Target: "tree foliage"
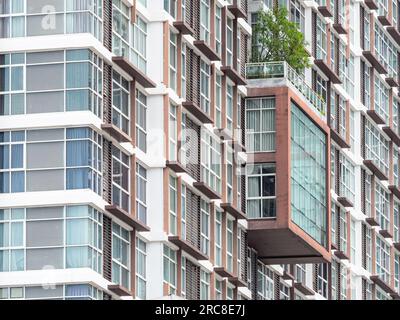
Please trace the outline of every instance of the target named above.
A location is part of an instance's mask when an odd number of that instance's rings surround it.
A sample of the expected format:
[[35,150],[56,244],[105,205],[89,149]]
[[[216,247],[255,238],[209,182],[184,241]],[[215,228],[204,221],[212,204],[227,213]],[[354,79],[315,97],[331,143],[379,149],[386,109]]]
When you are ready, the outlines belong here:
[[310,66],[309,59],[309,55],[305,48],[306,44],[303,33],[298,30],[298,25],[287,18],[288,14],[286,7],[276,7],[272,10],[266,11],[260,10],[257,15],[258,19],[255,27],[253,30],[253,48],[251,58],[252,62],[262,62],[285,61],[297,71]]

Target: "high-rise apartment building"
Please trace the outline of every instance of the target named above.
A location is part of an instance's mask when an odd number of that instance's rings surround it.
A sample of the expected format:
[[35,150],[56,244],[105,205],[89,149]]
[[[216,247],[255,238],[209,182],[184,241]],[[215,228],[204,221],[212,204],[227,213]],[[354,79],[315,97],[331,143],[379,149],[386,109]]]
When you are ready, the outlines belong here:
[[[0,0],[0,299],[227,299],[396,299],[400,297],[399,272],[400,255],[399,224],[400,197],[398,100],[400,35],[397,0],[378,1],[328,0],[324,1],[182,0]],[[257,40],[251,35],[259,10],[269,10],[278,5],[288,7],[288,18],[304,33],[312,67],[298,73],[284,61],[249,63],[250,50],[257,50]]]
[[[252,147],[253,160],[257,167],[271,167],[276,176],[276,205],[272,207],[263,203],[254,209],[249,206],[253,197],[264,199],[247,187],[248,244],[255,246],[265,263],[285,263],[291,260],[299,263],[289,268],[294,278],[294,288],[309,297],[332,299],[398,299],[400,291],[399,282],[399,185],[398,72],[399,42],[398,1],[305,1],[291,0],[278,2],[288,8],[289,19],[297,24],[305,37],[312,67],[298,73],[284,62],[272,62],[247,65],[248,86],[246,104],[246,136]],[[272,1],[249,1],[251,25],[256,23],[258,10],[268,10],[279,4]],[[260,169],[247,165],[247,179],[260,175]],[[256,40],[252,50],[258,50]],[[265,245],[257,247],[263,240]]]

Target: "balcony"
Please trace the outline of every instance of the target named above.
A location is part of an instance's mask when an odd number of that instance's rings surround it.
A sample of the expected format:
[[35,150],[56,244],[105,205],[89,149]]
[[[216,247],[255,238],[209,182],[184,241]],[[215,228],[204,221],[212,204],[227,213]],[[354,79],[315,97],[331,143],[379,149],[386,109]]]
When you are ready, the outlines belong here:
[[387,31],[395,41],[399,43],[400,41],[400,34],[396,27],[393,27],[391,26],[386,28]]
[[200,182],[195,182],[193,183],[193,187],[195,188],[208,198],[211,200],[216,200],[221,199],[221,195],[220,195],[211,188],[204,182]]
[[331,82],[337,84],[341,84],[342,82],[336,72],[332,70],[330,66],[322,59],[316,59],[315,58],[314,63],[328,78]]
[[371,0],[366,0],[364,1],[367,7],[371,10],[377,10],[379,8],[376,2],[377,1]]
[[367,114],[377,125],[381,125],[385,124],[385,120],[375,111],[377,110],[367,110]]
[[168,240],[169,241],[193,257],[198,260],[208,260],[208,256],[201,252],[201,251],[186,240],[183,239],[178,236],[170,236],[169,235]]
[[120,285],[116,284],[110,284],[112,285],[108,285],[107,289],[113,293],[120,297],[123,297],[132,296],[132,293],[127,289]]
[[166,167],[167,167],[176,173],[187,173],[186,168],[178,161],[168,161],[167,159],[166,163]]
[[387,74],[387,71],[385,67],[378,59],[375,55],[375,54],[370,51],[363,51],[363,55],[374,68],[381,74]]
[[379,223],[375,217],[368,217],[365,219],[366,223],[367,223],[372,227],[380,226],[379,225]]
[[384,126],[382,129],[397,146],[400,147],[400,136],[389,126]]
[[376,285],[380,287],[382,289],[387,293],[391,295],[397,295],[397,293],[392,287],[392,286],[387,283],[388,281],[385,276],[373,275],[371,277],[370,275],[370,280]]
[[220,277],[227,278],[234,278],[234,275],[228,270],[224,267],[214,267],[214,272],[220,276]]
[[201,124],[212,123],[213,121],[209,116],[208,114],[207,114],[202,110],[200,108],[195,102],[191,101],[186,101],[182,103],[183,108],[185,108],[192,116],[198,120]]
[[315,294],[313,290],[307,287],[304,283],[300,282],[295,282],[294,284],[294,288],[300,292],[304,295],[308,296],[313,295]]
[[186,35],[193,35],[194,33],[193,29],[191,28],[189,24],[184,21],[175,21],[173,24],[175,28],[179,30],[181,34]]
[[119,142],[132,142],[132,141],[129,135],[113,124],[107,123],[101,125],[101,129],[104,131]]
[[237,219],[246,219],[246,215],[239,209],[235,207],[235,206],[230,203],[222,203],[221,206],[222,209],[230,214]]
[[246,79],[251,80],[255,80],[270,79],[274,80],[285,79],[289,81],[304,97],[306,101],[310,103],[320,114],[322,116],[326,116],[326,102],[306,83],[301,75],[297,74],[297,72],[285,62],[263,62],[259,63],[250,63],[246,64]]
[[349,148],[351,147],[341,135],[333,128],[332,127],[330,132],[331,136],[331,139],[342,148]]
[[386,181],[388,180],[388,178],[384,172],[375,164],[373,160],[364,160],[363,163],[379,180]]
[[333,15],[329,7],[325,5],[320,5],[322,6],[318,6],[318,9],[321,14],[325,17],[329,17],[327,18],[333,17]]
[[336,250],[335,249],[334,254],[339,260],[350,260],[348,255],[343,251],[339,250]]
[[393,88],[396,87],[400,86],[399,85],[398,80],[395,79],[397,78],[391,77],[386,77],[385,80],[388,85]]
[[386,15],[381,15],[383,16],[378,16],[378,19],[382,25],[383,26],[390,26],[391,24]]
[[247,285],[245,281],[238,277],[232,277],[228,278],[228,281],[236,287],[247,287]]
[[392,194],[398,198],[399,200],[400,198],[400,190],[399,186],[393,185],[389,185],[388,187]]
[[237,19],[240,18],[246,19],[247,17],[246,11],[244,10],[243,9],[240,4],[235,3],[231,5],[228,5],[228,8],[229,10]]
[[353,207],[354,206],[352,202],[348,198],[344,196],[341,196],[337,198],[337,200],[340,204],[346,208],[351,207]]
[[195,47],[201,51],[210,61],[220,61],[221,59],[220,57],[215,50],[211,48],[209,44],[203,40],[195,40],[193,43]]
[[334,22],[333,27],[339,35],[340,34],[347,34],[347,30],[344,28],[342,23],[335,23]]
[[129,61],[126,57],[122,56],[116,56],[112,58],[113,62],[126,72],[133,78],[141,85],[145,88],[155,88],[156,84],[145,74]]
[[223,66],[225,67],[221,67],[221,71],[227,76],[237,85],[242,85],[242,86],[247,84],[246,82],[237,71],[230,66]]
[[125,223],[134,229],[139,232],[145,232],[150,231],[150,228],[147,226],[142,222],[132,215],[131,215],[123,209],[116,205],[107,205],[106,207],[105,205],[105,210],[112,214],[112,215]]

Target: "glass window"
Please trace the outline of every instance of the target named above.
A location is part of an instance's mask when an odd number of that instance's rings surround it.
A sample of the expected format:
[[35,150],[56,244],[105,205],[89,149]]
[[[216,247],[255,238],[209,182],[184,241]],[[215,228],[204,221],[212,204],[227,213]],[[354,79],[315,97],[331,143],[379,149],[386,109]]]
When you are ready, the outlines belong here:
[[200,299],[202,300],[206,300],[210,299],[210,274],[203,270],[200,270]]
[[112,177],[113,184],[112,185],[112,199],[113,203],[121,208],[127,212],[131,211],[130,210],[130,194],[129,196],[130,188],[130,161],[129,156],[124,153],[114,145],[112,147],[112,168],[113,172]]
[[134,65],[138,67],[142,72],[146,73],[147,65],[147,23],[137,14],[135,22],[132,26],[133,31],[131,33],[131,38],[133,38],[132,42],[131,55],[131,59]]
[[233,94],[234,94],[233,90],[233,86],[228,83],[227,86],[227,92],[226,107],[226,111],[227,129],[231,130],[229,131],[232,132],[233,132],[233,119],[234,109]]
[[175,235],[177,232],[177,203],[178,199],[177,194],[177,187],[178,181],[176,177],[170,176],[169,179],[169,231],[170,233]]
[[1,210],[2,215],[0,215],[0,272],[19,271],[25,270],[25,257],[24,253],[25,241],[25,214],[24,210],[16,209],[10,209],[8,210]]
[[376,218],[378,221],[382,230],[388,230],[390,227],[390,220],[389,216],[390,208],[390,196],[388,192],[386,192],[384,188],[377,182],[375,184],[375,206]]
[[164,0],[164,10],[168,12],[173,18],[176,18],[177,12],[177,1],[175,0]]
[[200,72],[200,106],[203,111],[207,114],[210,114],[210,84],[211,70],[210,65],[209,65],[201,59]]
[[147,222],[147,171],[141,164],[137,163],[136,164],[136,202],[137,218],[142,222],[146,224]]
[[234,224],[233,220],[229,219],[227,219],[227,247],[226,251],[227,255],[227,269],[229,272],[233,272],[233,246],[234,240],[233,236],[234,232]]
[[349,200],[354,204],[355,200],[355,168],[353,164],[348,159],[344,154],[340,153],[339,162],[340,160],[340,171],[341,175],[340,180],[340,195],[345,197]]
[[100,195],[102,191],[102,179],[101,175],[102,171],[102,160],[101,137],[91,129],[87,128],[68,128],[66,131],[66,187],[67,190],[74,189],[91,189]]
[[177,36],[175,33],[171,32],[170,31],[169,48],[169,68],[170,72],[169,73],[169,82],[170,88],[174,90],[175,91],[177,91]]
[[206,183],[211,189],[220,194],[221,192],[221,163],[222,159],[221,152],[221,145],[218,140],[213,137],[207,129],[201,129],[201,173],[202,181]]
[[258,261],[257,266],[257,298],[261,300],[273,300],[274,298],[274,276],[272,270],[270,269],[265,265]]
[[326,184],[327,174],[327,168],[326,153],[327,143],[325,133],[292,102],[291,105],[291,219],[295,223],[322,245],[326,246],[327,224],[327,188]]
[[317,265],[317,292],[321,295],[326,298],[328,298],[328,264],[324,263]]
[[181,48],[181,92],[181,97],[184,99],[186,99],[186,88],[187,84],[186,77],[187,70],[186,66],[187,60],[186,58],[187,54],[187,47],[186,43],[182,41]]
[[187,211],[186,202],[186,191],[187,193],[186,185],[182,183],[181,186],[181,238],[186,240],[186,215]]
[[365,159],[372,160],[378,167],[383,173],[387,175],[389,171],[389,143],[376,127],[374,125],[371,121],[367,120],[365,127]]
[[316,18],[316,49],[315,55],[316,59],[321,59],[325,61],[327,56],[327,51],[326,53],[327,46],[326,25],[322,19],[317,15]]
[[222,212],[218,210],[216,210],[215,221],[215,265],[217,266],[221,266],[222,264]]
[[383,120],[387,123],[388,123],[389,117],[389,90],[385,85],[379,78],[380,77],[375,76],[375,80],[374,83],[375,87],[374,100],[374,109]]
[[25,151],[24,145],[25,135],[24,131],[4,131],[0,133],[0,193],[10,193],[25,192]]
[[207,43],[211,42],[210,41],[210,0],[201,0],[200,5],[200,39],[205,41]]
[[136,145],[142,152],[147,152],[147,98],[142,92],[137,89],[136,92]]
[[223,290],[223,281],[219,280],[216,279],[215,282],[215,300],[222,300],[223,298],[222,292]]
[[113,98],[112,121],[115,126],[119,128],[124,132],[129,135],[130,131],[130,96],[129,92],[130,86],[128,81],[115,71],[113,71],[113,75],[112,90]]
[[256,164],[247,166],[247,214],[249,218],[261,218],[276,217],[276,173],[275,164],[267,164]]
[[130,232],[117,224],[113,222],[112,229],[112,282],[119,284],[128,289],[130,289]]
[[178,109],[176,105],[170,104],[169,113],[169,160],[172,161],[177,161],[178,155],[178,134],[177,115]]
[[216,47],[216,51],[218,55],[221,55],[222,51],[221,43],[222,37],[222,8],[217,5],[216,4],[215,11],[215,35]]
[[215,96],[216,96],[215,101],[215,113],[216,111],[215,118],[215,124],[217,128],[221,128],[222,126],[221,112],[222,104],[222,77],[220,74],[216,74],[216,84],[215,82],[216,87],[216,91]]
[[234,45],[233,28],[233,20],[228,17],[227,19],[226,32],[226,65],[228,66],[232,66],[233,62],[233,49]]
[[255,99],[246,99],[246,147],[249,152],[260,152],[275,151],[276,122],[275,117],[275,98],[257,98]]
[[200,222],[200,231],[201,229],[200,238],[200,248],[203,253],[208,256],[209,255],[210,235],[210,204],[205,201],[206,200],[201,199],[201,203]]
[[[29,5],[25,6],[25,0],[17,0],[9,1],[7,0],[2,2],[0,23],[3,27],[0,31],[0,38],[33,36],[53,34],[76,33],[90,33],[99,40],[102,40],[102,0],[86,1],[68,1],[65,9],[62,1],[52,2],[54,9],[50,8],[50,11],[44,7],[42,2],[28,2]],[[51,20],[44,14],[46,10],[50,12],[55,13]],[[42,25],[44,20],[45,26]]]
[[171,294],[175,294],[176,290],[177,282],[177,256],[176,251],[172,250],[169,246],[164,245],[163,250],[163,276],[164,282],[168,284],[169,286],[169,293]]
[[146,244],[144,241],[137,237],[136,240],[136,296],[141,299],[146,299]]
[[102,214],[96,210],[88,206],[67,206],[66,211],[66,268],[80,268],[87,267],[91,268],[97,272],[102,274],[102,235],[103,231],[102,226]]
[[391,270],[390,263],[390,246],[383,240],[378,236],[376,238],[376,273],[379,277],[382,280],[387,283],[390,283],[390,275]]

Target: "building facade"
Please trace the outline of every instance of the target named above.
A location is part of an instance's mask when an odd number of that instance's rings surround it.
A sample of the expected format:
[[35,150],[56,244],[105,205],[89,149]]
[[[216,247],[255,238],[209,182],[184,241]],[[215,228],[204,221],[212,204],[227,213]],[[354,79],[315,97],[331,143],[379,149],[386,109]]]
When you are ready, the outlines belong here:
[[[398,54],[400,37],[397,1],[315,1],[188,0],[2,0],[0,10],[0,299],[268,299],[396,299],[399,295],[399,210],[400,206],[398,101]],[[249,63],[250,51],[258,49],[251,33],[259,12],[279,5],[288,7],[288,18],[296,23],[305,36],[312,67],[299,74],[285,62]]]

